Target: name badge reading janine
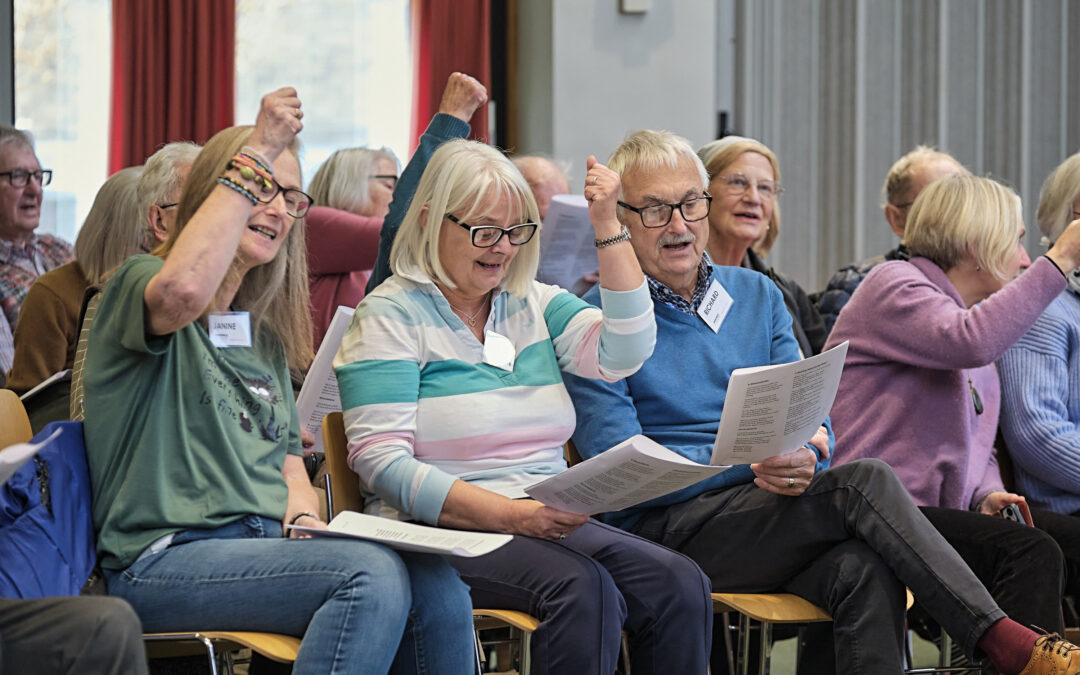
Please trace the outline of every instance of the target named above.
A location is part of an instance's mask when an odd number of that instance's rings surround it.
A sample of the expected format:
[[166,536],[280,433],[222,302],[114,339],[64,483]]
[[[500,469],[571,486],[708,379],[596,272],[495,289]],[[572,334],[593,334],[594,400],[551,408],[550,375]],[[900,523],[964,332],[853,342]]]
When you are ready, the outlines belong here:
[[714,279],[709,286],[698,310],[698,314],[714,333],[718,331],[732,304],[733,300],[721,284]]
[[250,317],[248,312],[236,312],[210,313],[208,323],[208,332],[211,343],[218,348],[245,347],[251,347]]
[[512,372],[516,358],[516,352],[512,343],[508,338],[488,329],[485,333],[485,341],[483,351],[483,362],[497,368]]

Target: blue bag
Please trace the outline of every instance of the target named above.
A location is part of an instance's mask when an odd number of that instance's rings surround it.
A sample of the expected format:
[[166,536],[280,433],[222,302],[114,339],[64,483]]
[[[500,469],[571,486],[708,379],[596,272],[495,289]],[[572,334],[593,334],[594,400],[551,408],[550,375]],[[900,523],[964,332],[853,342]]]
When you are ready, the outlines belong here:
[[91,511],[91,490],[81,422],[54,422],[45,426],[33,439],[39,443],[59,427],[61,433],[13,475],[0,489],[0,598],[35,598],[78,595],[96,563],[95,540]]

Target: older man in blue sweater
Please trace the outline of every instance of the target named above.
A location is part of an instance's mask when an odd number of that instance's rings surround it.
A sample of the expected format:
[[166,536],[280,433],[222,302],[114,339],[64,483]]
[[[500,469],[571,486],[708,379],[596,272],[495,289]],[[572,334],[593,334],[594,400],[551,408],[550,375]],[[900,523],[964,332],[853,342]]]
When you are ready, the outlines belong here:
[[[858,461],[825,471],[833,435],[821,432],[806,446],[756,464],[739,466],[671,495],[607,516],[610,523],[691,556],[711,578],[715,589],[738,592],[790,591],[826,609],[833,618],[837,673],[902,673],[905,584],[969,654],[982,649],[1001,673],[1080,673],[1080,648],[1037,634],[1006,617],[967,566],[921,514],[888,466],[875,460]],[[730,376],[734,369],[793,361],[799,357],[782,296],[768,278],[743,268],[712,265],[704,253],[708,236],[707,217],[712,199],[744,199],[750,218],[759,176],[749,176],[748,195],[707,195],[708,175],[687,140],[666,132],[640,131],[628,137],[607,162],[623,179],[619,214],[647,278],[654,304],[658,335],[654,354],[637,373],[615,384],[565,376],[579,419],[573,439],[582,457],[592,457],[639,432],[694,461],[708,463]],[[718,293],[732,302],[702,302]],[[599,305],[596,288],[584,298]]]

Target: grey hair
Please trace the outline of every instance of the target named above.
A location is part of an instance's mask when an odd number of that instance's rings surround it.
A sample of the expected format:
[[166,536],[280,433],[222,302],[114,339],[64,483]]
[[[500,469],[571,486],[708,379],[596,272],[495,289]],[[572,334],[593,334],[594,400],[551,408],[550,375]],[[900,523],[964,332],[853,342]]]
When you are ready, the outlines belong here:
[[389,159],[400,172],[400,163],[393,151],[386,147],[374,149],[363,147],[338,149],[329,156],[316,172],[309,186],[310,195],[314,204],[343,210],[358,214],[364,214],[370,204],[370,182],[374,173],[374,165],[380,159]]
[[[608,159],[607,166],[621,176],[630,170],[641,169],[651,170],[665,167],[674,169],[678,167],[680,161],[692,161],[700,176],[702,189],[706,188],[709,182],[708,174],[702,161],[688,140],[669,131],[640,130],[628,135]],[[620,187],[620,198],[624,197]]]
[[1073,218],[1072,213],[1076,200],[1080,195],[1080,153],[1076,153],[1067,158],[1050,173],[1042,187],[1036,217],[1040,229],[1050,243],[1055,242]]
[[79,232],[74,245],[75,257],[91,286],[100,286],[110,272],[131,256],[143,250],[145,221],[139,210],[137,189],[143,170],[142,165],[122,169],[107,179],[98,191],[88,215]]
[[31,132],[6,125],[0,125],[0,152],[8,145],[14,145],[24,147],[34,151],[34,140]]
[[[173,142],[165,145],[150,156],[147,160],[137,186],[137,199],[139,211],[144,222],[150,205],[163,203],[175,193],[179,199],[178,191],[183,187],[184,174],[179,168],[192,165],[202,147],[192,142]],[[147,231],[147,236],[152,238],[154,233]]]

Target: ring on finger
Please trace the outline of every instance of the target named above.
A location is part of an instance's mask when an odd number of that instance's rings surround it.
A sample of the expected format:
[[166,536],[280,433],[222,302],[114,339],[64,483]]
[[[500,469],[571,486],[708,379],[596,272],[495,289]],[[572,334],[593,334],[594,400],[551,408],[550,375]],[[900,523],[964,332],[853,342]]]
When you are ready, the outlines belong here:
[[793,478],[789,478],[787,483],[787,487],[792,489],[795,485],[795,479]]
[[591,177],[592,181],[592,185],[596,185],[598,181],[598,176],[594,175]]
[[303,115],[303,111],[301,109],[297,108],[293,110],[293,114],[297,119],[301,119]]
[[559,536],[559,540],[562,541],[566,539],[566,534],[564,533],[560,533]]

